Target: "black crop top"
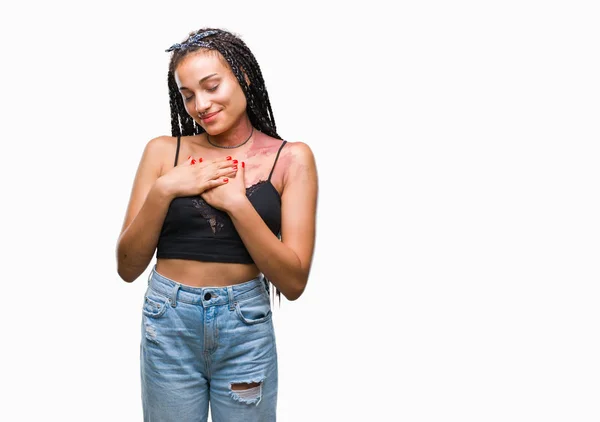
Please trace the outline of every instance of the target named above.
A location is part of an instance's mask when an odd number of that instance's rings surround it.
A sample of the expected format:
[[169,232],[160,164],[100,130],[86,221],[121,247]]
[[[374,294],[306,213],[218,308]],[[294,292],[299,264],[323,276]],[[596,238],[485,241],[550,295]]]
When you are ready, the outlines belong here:
[[[207,204],[200,196],[175,197],[171,202],[160,233],[157,248],[156,258],[186,259],[202,261],[251,264],[253,260],[244,245],[231,220],[227,214]],[[270,173],[267,180],[262,180],[246,189],[246,195],[253,206],[272,232],[276,235],[280,235],[281,221],[281,197],[271,182],[271,177],[282,148],[287,141],[283,141],[278,151]],[[177,165],[180,142],[180,136],[177,140],[177,148],[174,165]]]

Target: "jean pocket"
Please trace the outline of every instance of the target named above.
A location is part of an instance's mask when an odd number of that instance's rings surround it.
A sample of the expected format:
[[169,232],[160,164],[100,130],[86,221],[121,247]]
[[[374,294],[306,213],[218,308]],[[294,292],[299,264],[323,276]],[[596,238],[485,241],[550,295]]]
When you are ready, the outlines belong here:
[[162,316],[166,311],[168,306],[168,298],[164,296],[160,295],[149,289],[144,296],[143,313],[147,316],[151,318],[158,318]]
[[242,322],[248,325],[251,325],[266,322],[270,320],[272,316],[272,312],[269,298],[264,292],[258,295],[235,303],[235,310],[237,315]]

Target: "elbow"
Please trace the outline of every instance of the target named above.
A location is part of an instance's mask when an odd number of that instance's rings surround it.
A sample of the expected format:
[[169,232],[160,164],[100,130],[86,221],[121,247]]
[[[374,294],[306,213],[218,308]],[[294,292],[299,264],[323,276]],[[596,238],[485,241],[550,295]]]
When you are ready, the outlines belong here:
[[284,287],[288,287],[285,290],[281,289],[285,297],[290,301],[294,301],[300,298],[304,291],[306,287],[308,280],[310,272],[310,263],[307,268],[307,266],[303,266],[299,258],[298,261],[298,267],[288,273],[289,279],[288,277],[289,283]]
[[289,294],[284,294],[284,295],[288,301],[294,301],[298,299],[301,295],[301,293],[297,294],[291,294],[287,293]]
[[127,283],[132,283],[144,272],[152,257],[146,258],[138,254],[137,251],[123,241],[123,236],[121,236],[118,241],[115,253],[117,272],[120,278]]
[[117,250],[117,272],[120,278],[124,281],[128,283],[132,282],[136,279],[132,277],[131,273],[127,271],[124,264],[123,259],[121,259],[120,255]]
[[117,272],[120,278],[127,283],[131,283],[137,279],[141,273],[136,273],[131,267],[131,265],[127,265],[127,254],[123,253],[122,255],[119,251],[119,248],[117,248],[117,255],[116,259],[117,263]]
[[294,301],[298,299],[303,293],[306,287],[307,282],[307,278],[303,277],[302,279],[296,281],[286,292],[282,292],[288,301]]
[[143,267],[137,267],[130,264],[128,265],[122,260],[118,260],[117,265],[117,272],[120,278],[127,283],[132,283],[142,274],[145,269],[147,265]]
[[121,266],[118,265],[117,268],[117,272],[120,278],[127,283],[132,283],[138,277],[134,277],[130,274],[123,270]]

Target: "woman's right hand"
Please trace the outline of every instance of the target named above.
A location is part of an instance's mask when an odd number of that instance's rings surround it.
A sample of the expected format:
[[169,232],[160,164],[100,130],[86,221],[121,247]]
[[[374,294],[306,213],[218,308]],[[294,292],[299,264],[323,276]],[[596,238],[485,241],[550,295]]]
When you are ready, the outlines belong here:
[[237,160],[234,160],[230,157],[208,161],[202,161],[202,157],[197,160],[190,156],[186,161],[174,167],[160,177],[157,181],[168,195],[174,197],[182,197],[199,195],[205,191],[214,187],[227,183],[229,177],[234,177],[237,171]]

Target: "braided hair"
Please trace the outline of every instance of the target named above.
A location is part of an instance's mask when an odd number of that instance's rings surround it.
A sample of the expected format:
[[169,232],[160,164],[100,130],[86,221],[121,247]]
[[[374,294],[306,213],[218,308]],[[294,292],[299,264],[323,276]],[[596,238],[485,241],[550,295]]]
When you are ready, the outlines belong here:
[[[277,139],[282,139],[277,133],[272,109],[261,70],[253,54],[244,42],[237,36],[225,30],[209,28],[204,28],[195,32],[191,32],[186,40],[181,44],[177,43],[170,47],[167,52],[173,51],[169,65],[168,76],[168,81],[171,115],[171,128],[172,136],[189,136],[203,133],[204,129],[200,126],[187,114],[174,77],[174,71],[181,62],[188,54],[202,49],[218,51],[228,64],[239,83],[245,95],[247,102],[247,111],[251,124],[262,132]],[[246,82],[245,74],[249,78],[250,84]]]
[[[273,113],[263,77],[259,65],[251,51],[240,37],[222,29],[210,28],[203,28],[195,32],[191,32],[186,40],[181,43],[173,44],[166,52],[173,52],[169,63],[168,74],[168,82],[171,118],[171,130],[172,136],[190,136],[202,133],[206,131],[187,113],[174,76],[175,69],[188,54],[201,50],[211,50],[219,52],[227,63],[240,84],[247,101],[247,113],[253,127],[270,136],[277,139],[282,139],[277,133]],[[275,292],[281,302],[281,293],[275,286]],[[250,85],[246,80],[247,76]]]

